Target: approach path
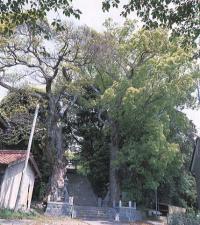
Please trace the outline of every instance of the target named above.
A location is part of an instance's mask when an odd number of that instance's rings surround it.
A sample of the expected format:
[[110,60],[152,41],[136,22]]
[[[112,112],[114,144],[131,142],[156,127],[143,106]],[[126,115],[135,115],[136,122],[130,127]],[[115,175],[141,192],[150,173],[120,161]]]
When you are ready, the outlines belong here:
[[92,220],[84,220],[84,222],[85,222],[89,225],[165,225],[164,223],[155,221],[140,222],[128,223],[118,223],[115,221],[108,221]]

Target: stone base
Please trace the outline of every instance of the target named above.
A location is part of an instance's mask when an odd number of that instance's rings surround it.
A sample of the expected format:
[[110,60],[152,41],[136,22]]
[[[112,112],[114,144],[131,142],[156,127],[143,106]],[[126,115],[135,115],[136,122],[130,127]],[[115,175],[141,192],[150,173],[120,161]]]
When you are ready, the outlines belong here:
[[70,205],[69,203],[55,202],[48,202],[47,207],[45,214],[47,215],[56,216],[67,216],[73,218],[82,218],[86,219],[89,218],[107,220],[128,221],[138,221],[143,219],[145,214],[140,211],[133,208],[127,207],[110,208],[104,207],[98,207],[82,206]]
[[47,205],[46,212],[45,210],[45,215],[58,216],[65,216],[72,217],[72,205],[68,204],[69,203],[55,202],[48,202]]

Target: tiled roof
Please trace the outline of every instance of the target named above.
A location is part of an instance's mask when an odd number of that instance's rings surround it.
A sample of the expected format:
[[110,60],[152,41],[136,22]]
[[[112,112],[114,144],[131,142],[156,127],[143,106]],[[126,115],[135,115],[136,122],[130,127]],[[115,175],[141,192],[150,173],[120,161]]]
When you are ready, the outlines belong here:
[[20,160],[24,160],[26,157],[26,151],[20,150],[0,150],[0,164],[5,164],[7,165],[13,162]]
[[[25,150],[0,150],[0,164],[8,165],[14,163],[18,161],[22,161],[25,160],[27,151]],[[30,157],[30,161],[32,165],[39,177],[41,177],[41,175],[36,163],[31,153]]]

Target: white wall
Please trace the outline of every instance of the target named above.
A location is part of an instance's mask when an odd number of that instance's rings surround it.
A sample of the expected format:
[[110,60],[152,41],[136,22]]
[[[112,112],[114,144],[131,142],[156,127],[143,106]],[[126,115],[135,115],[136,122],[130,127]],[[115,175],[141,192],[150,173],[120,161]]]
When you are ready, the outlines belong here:
[[[6,169],[5,175],[1,186],[0,197],[0,206],[1,208],[5,208],[14,209],[16,201],[20,183],[22,172],[24,166],[24,162],[22,162],[17,164],[10,166]],[[30,202],[32,197],[32,193],[34,184],[34,180],[35,178],[33,170],[29,164],[25,175],[24,184],[22,188],[22,190],[20,202],[24,209],[25,209],[30,207]],[[28,204],[27,203],[27,199],[29,199]]]
[[34,185],[35,175],[33,170],[31,166],[29,165],[31,164],[28,164],[25,176],[24,183],[22,189],[21,200],[20,202],[24,210],[25,209],[29,209],[30,207],[32,196],[33,189]]

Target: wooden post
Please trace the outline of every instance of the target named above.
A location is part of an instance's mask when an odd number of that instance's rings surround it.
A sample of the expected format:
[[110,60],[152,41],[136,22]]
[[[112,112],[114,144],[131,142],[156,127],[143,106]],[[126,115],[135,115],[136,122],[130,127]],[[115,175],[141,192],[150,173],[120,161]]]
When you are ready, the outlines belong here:
[[28,144],[26,157],[23,172],[22,170],[22,174],[19,187],[16,201],[15,206],[15,211],[20,210],[22,206],[20,200],[21,202],[21,197],[23,189],[24,180],[29,158],[30,156],[31,147],[34,133],[35,129],[35,127],[37,119],[39,108],[39,104],[37,104],[35,111],[34,119],[32,124],[31,133],[29,138],[29,142]]

